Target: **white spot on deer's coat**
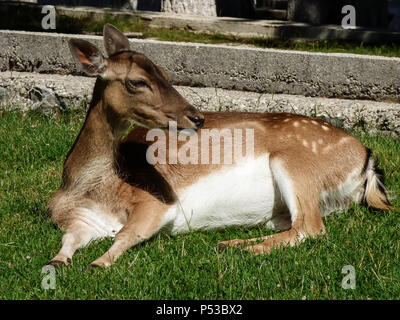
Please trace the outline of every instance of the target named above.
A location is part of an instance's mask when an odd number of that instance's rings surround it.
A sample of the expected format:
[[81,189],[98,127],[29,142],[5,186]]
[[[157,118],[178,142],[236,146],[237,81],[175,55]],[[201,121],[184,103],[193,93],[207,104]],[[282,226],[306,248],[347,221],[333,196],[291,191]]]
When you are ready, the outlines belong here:
[[313,153],[317,153],[317,144],[314,140],[312,143],[312,151]]
[[323,125],[321,126],[323,130],[328,131],[329,131],[329,128],[327,126]]
[[349,141],[351,139],[348,137],[343,137],[345,138],[341,138],[339,142],[339,144],[343,144]]

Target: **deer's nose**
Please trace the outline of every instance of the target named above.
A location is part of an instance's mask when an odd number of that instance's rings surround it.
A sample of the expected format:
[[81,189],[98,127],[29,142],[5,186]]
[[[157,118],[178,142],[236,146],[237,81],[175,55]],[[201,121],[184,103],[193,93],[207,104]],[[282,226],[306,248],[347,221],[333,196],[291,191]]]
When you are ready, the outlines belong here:
[[199,129],[203,127],[204,123],[204,118],[202,118],[197,116],[191,117],[193,116],[188,116],[189,120],[193,122],[196,126],[198,130]]

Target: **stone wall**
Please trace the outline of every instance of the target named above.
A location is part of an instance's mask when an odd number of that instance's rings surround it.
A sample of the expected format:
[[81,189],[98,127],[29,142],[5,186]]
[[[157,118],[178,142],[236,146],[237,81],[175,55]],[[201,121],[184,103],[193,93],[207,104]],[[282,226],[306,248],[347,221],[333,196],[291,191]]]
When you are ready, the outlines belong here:
[[186,13],[199,15],[210,16],[216,16],[217,12],[216,11],[216,5],[215,0],[163,0],[162,2],[161,11],[165,12],[180,13]]

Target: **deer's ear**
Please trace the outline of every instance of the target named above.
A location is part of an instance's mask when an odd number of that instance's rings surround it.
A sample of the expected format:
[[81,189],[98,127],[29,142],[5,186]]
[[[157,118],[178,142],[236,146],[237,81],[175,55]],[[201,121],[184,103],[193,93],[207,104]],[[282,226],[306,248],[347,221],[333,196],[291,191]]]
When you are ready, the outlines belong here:
[[156,68],[165,80],[169,83],[170,83],[170,79],[168,75],[163,68],[157,65],[156,66],[155,64]]
[[110,24],[106,24],[104,27],[103,34],[103,38],[105,50],[107,54],[109,57],[114,54],[118,52],[129,50],[130,50],[130,46],[128,38],[119,30],[117,28]]
[[77,63],[88,75],[104,75],[106,68],[106,61],[102,54],[98,48],[92,44],[84,40],[76,39],[69,40],[69,45],[71,52]]

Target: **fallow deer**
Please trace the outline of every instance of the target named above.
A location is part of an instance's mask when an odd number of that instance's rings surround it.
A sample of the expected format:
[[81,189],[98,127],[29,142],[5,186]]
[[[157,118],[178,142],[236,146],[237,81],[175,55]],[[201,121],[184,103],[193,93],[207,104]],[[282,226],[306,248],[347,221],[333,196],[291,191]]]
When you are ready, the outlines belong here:
[[[391,209],[381,177],[375,169],[374,161],[366,147],[354,137],[322,120],[286,113],[231,113],[209,112],[201,114],[173,88],[166,73],[142,54],[130,50],[128,39],[115,27],[107,24],[104,29],[104,44],[108,59],[94,45],[82,40],[69,40],[70,49],[77,62],[88,74],[97,76],[93,97],[82,129],[65,160],[61,186],[51,200],[49,208],[54,222],[65,231],[60,252],[51,260],[51,264],[70,264],[75,251],[97,238],[115,237],[114,243],[106,253],[93,262],[92,266],[110,266],[126,250],[162,231],[174,234],[195,230],[244,225],[250,226],[263,223],[283,232],[256,239],[223,241],[218,244],[219,248],[240,246],[255,254],[268,253],[271,249],[298,244],[308,237],[315,237],[325,232],[322,216],[339,209],[346,209],[350,204],[363,202],[372,207],[385,210]],[[171,119],[177,122],[177,130],[194,129],[201,138],[206,129],[254,129],[254,152],[253,157],[229,164],[213,164],[149,163],[145,153],[152,144],[145,137],[151,128],[166,130]],[[131,122],[137,124],[131,131]],[[184,145],[180,141],[178,149]]]

